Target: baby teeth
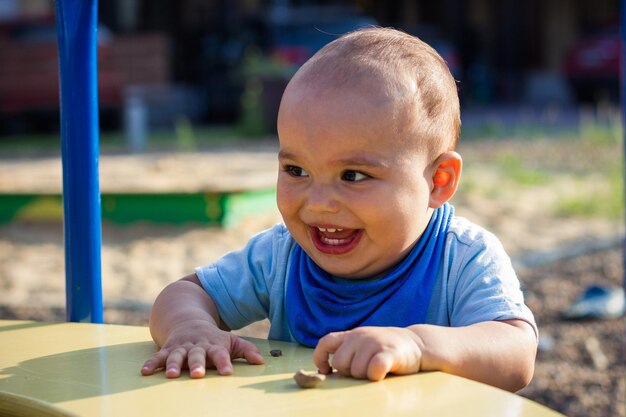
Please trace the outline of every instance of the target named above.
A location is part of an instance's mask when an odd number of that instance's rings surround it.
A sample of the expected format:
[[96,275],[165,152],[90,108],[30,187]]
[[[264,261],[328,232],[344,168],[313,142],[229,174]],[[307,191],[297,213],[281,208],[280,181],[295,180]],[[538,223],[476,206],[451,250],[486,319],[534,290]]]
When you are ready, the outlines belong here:
[[344,229],[336,228],[324,228],[318,227],[318,230],[322,232],[326,232],[333,233],[339,231],[339,232],[343,230]]

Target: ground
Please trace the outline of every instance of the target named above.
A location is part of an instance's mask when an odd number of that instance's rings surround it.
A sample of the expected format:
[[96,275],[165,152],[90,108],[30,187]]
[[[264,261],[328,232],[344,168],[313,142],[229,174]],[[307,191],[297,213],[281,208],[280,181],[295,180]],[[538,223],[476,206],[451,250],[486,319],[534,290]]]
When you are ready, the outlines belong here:
[[[470,142],[461,148],[465,163],[461,192],[453,199],[458,213],[486,227],[499,236],[513,260],[540,328],[541,342],[534,380],[521,394],[573,417],[625,417],[624,392],[624,319],[566,322],[559,315],[589,284],[622,285],[623,196],[620,182],[615,186],[615,174],[621,180],[621,147],[614,143],[595,143],[567,140],[538,140],[527,142],[499,140]],[[251,234],[280,220],[277,212],[269,212],[227,230],[196,224],[160,226],[144,223],[128,225],[103,224],[102,272],[106,322],[146,325],[149,307],[157,294],[168,283],[192,271],[195,266],[211,262],[225,252],[239,248]],[[16,222],[0,225],[0,319],[16,318],[51,321],[64,320],[64,265],[62,224],[54,221],[42,223]],[[250,166],[259,171],[253,177],[265,181],[275,167],[272,145],[247,153],[152,154],[134,157],[102,156],[101,173],[103,187],[144,187],[138,179],[148,180],[151,188],[176,184],[191,188],[212,186],[206,179],[223,177],[236,182],[242,174],[250,182]],[[59,187],[60,165],[55,157],[5,158],[0,161],[0,189],[21,184],[18,188]],[[243,330],[243,334],[262,336],[267,332],[266,322]],[[612,208],[616,203],[619,207],[617,215]]]
[[625,375],[626,375],[624,342],[625,318],[610,320],[566,321],[559,314],[589,285],[623,285],[623,251],[621,245],[615,248],[566,259],[539,267],[525,270],[520,273],[520,278],[527,286],[527,302],[535,314],[541,333],[541,348],[538,353],[535,377],[531,383],[521,394],[571,417],[626,417],[625,398],[626,392]]

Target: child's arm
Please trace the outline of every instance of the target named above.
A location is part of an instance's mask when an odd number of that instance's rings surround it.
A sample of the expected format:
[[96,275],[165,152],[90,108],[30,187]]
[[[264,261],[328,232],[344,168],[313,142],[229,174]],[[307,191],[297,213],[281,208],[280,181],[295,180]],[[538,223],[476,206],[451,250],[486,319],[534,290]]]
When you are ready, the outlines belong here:
[[151,375],[158,369],[165,367],[166,376],[172,378],[180,376],[182,368],[187,364],[191,377],[198,378],[203,377],[207,367],[214,366],[219,374],[226,375],[233,373],[231,358],[245,358],[250,364],[263,364],[264,360],[255,345],[233,334],[221,323],[216,306],[203,289],[196,275],[192,274],[166,287],[158,296],[152,308],[150,319],[150,328],[153,339],[162,348],[144,363],[141,371],[142,375]]
[[331,333],[320,340],[313,354],[314,363],[322,373],[330,372],[329,354],[333,354],[332,366],[344,375],[377,381],[383,379],[388,373],[407,374],[422,371],[442,371],[479,381],[511,391],[517,391],[528,384],[533,375],[536,350],[536,336],[531,326],[522,320],[484,322],[464,327],[448,327],[429,325],[414,325],[407,328],[387,327],[363,327],[344,332]]

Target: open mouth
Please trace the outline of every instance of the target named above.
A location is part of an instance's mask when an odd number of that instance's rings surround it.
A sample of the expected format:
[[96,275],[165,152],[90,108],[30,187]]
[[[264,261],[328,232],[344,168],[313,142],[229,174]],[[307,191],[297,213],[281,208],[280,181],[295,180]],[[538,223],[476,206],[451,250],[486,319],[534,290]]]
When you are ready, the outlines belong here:
[[362,229],[353,229],[329,228],[309,226],[311,238],[316,248],[322,253],[334,255],[340,255],[350,252],[358,243],[363,233]]

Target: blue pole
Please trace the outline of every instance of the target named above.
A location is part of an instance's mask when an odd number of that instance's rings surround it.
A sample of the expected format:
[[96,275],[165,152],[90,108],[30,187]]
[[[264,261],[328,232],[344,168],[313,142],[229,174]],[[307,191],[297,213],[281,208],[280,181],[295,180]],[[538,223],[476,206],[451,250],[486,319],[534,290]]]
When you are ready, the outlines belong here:
[[67,321],[103,323],[101,272],[101,213],[98,171],[99,139],[97,80],[97,0],[56,0],[56,9],[59,55],[62,157],[63,169],[63,194],[67,314]]
[[[626,170],[626,0],[620,0],[620,7],[621,11],[620,16],[620,27],[622,44],[621,42],[621,58],[620,62],[621,68],[621,99],[622,121],[622,127],[624,138],[623,148],[624,152],[624,167]],[[626,239],[623,246],[623,285],[626,286]],[[626,202],[626,182],[625,180],[624,188],[625,204]]]

